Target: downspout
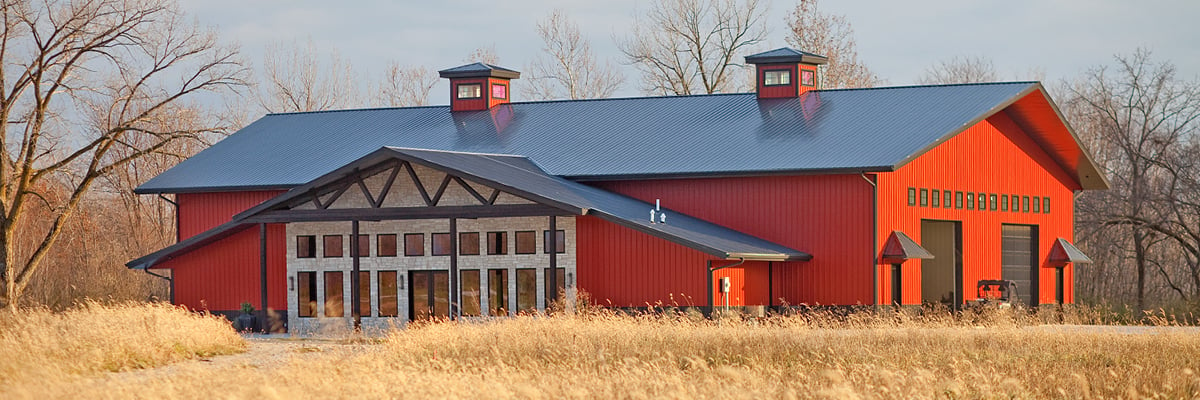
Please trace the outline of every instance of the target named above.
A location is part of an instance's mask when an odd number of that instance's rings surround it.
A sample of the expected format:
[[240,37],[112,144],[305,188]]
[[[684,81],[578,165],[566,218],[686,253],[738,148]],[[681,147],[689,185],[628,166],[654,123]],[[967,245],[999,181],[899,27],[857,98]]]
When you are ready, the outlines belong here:
[[[171,304],[175,304],[175,294],[173,277],[156,274],[150,271],[151,266],[147,266],[144,270],[144,272],[152,276],[166,280],[168,284],[168,299]],[[156,196],[171,205],[174,211],[175,221],[177,225],[175,229],[176,243],[180,242],[180,233],[178,228],[179,214],[179,210],[178,203],[168,198],[161,193]]]
[[175,304],[174,282],[172,277],[163,275],[156,274],[151,271],[149,267],[142,270],[149,275],[163,279],[167,281],[168,285],[168,294],[170,304]]
[[158,198],[172,205],[173,207],[176,225],[177,225],[175,229],[176,243],[180,242],[180,234],[178,225],[179,223],[179,210],[178,203],[167,198],[162,193],[158,193]]
[[739,266],[745,263],[745,258],[738,258],[738,262],[729,265],[717,267],[713,267],[711,260],[707,262],[707,281],[708,285],[707,296],[710,317],[714,309],[713,288],[714,290],[713,281],[713,273],[718,270],[728,268]]
[[871,254],[871,265],[873,281],[872,288],[873,305],[878,306],[880,302],[879,299],[879,283],[880,279],[878,266],[876,262],[876,257],[875,253],[878,246],[878,190],[877,183],[868,178],[864,172],[860,172],[860,176],[868,183],[872,186],[872,197],[871,195],[872,207]]

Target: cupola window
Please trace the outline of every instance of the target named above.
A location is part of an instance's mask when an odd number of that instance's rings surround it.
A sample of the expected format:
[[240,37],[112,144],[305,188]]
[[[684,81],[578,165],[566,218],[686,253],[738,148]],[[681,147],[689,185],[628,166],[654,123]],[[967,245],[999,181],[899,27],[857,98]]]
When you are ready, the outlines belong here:
[[492,98],[497,99],[507,99],[507,85],[501,84],[492,84],[491,88],[492,94]]
[[814,87],[816,83],[815,82],[815,72],[810,70],[800,70],[800,82],[802,86],[810,87]]
[[790,85],[790,70],[768,70],[764,72],[764,86],[775,86]]
[[471,99],[478,98],[482,97],[481,88],[481,84],[462,84],[457,86],[457,98],[462,99]]

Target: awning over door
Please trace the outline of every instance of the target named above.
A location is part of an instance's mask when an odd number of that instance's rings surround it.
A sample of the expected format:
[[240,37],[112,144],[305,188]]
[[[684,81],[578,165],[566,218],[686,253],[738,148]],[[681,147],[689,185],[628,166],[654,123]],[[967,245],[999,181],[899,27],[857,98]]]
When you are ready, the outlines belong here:
[[910,259],[933,259],[934,255],[922,247],[907,235],[900,231],[893,231],[885,243],[882,253],[882,259],[888,263],[901,263]]
[[1080,250],[1064,238],[1058,238],[1052,247],[1049,258],[1049,262],[1060,263],[1092,263],[1093,261]]

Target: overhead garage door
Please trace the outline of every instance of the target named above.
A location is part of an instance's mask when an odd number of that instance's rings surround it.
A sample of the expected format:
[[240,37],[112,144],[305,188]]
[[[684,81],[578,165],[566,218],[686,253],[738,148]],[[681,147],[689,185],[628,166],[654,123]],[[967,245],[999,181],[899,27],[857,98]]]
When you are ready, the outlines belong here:
[[1017,285],[1018,299],[1024,304],[1030,306],[1037,306],[1035,293],[1037,292],[1036,259],[1037,251],[1036,247],[1037,231],[1036,226],[1022,225],[1007,225],[1002,225],[1002,279],[1014,281]]

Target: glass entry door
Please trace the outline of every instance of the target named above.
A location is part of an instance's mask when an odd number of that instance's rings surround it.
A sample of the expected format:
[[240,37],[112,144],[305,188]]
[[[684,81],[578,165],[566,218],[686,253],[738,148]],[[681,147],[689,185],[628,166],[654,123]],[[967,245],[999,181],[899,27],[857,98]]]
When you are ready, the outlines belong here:
[[445,270],[432,270],[430,271],[410,271],[410,320],[417,320],[435,318],[444,318],[449,316],[450,305],[449,286],[449,273]]

